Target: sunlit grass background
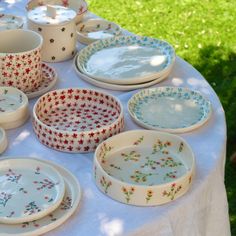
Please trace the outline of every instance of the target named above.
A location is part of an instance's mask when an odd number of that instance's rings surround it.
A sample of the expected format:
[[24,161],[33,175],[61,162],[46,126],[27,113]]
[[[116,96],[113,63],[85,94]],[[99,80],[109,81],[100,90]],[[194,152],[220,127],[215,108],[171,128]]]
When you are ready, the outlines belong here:
[[220,98],[226,113],[228,133],[228,150],[225,174],[225,179],[229,204],[231,227],[232,235],[236,235],[236,168],[229,161],[229,157],[236,149],[236,0],[156,0],[86,0],[89,4],[89,10],[102,17],[108,20],[113,21],[128,30],[139,35],[148,36],[166,40],[174,46],[177,54],[193,65],[197,69],[201,72],[215,90]]

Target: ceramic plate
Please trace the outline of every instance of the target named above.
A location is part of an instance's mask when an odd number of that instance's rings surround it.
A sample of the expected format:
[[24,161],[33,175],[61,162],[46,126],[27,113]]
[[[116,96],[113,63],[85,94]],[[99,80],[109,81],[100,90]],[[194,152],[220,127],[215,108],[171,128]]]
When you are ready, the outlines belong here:
[[40,96],[44,94],[50,90],[54,87],[57,81],[57,75],[56,70],[44,63],[42,63],[42,73],[43,79],[39,87],[38,88],[28,92],[26,94],[29,99],[34,98]]
[[2,236],[8,235],[21,236],[31,236],[40,235],[45,233],[57,227],[62,224],[74,213],[78,206],[81,198],[81,191],[80,186],[77,180],[69,171],[64,168],[53,163],[48,161],[40,160],[40,161],[55,168],[61,175],[64,179],[65,185],[65,195],[62,202],[58,208],[53,212],[41,219],[31,222],[25,222],[21,224],[9,225],[4,224],[0,224],[1,229],[0,234]]
[[0,125],[3,123],[8,123],[17,121],[25,117],[28,111],[28,99],[26,95],[21,91],[16,88],[12,87],[0,87]]
[[101,19],[90,19],[90,20],[80,23],[77,27],[78,40],[82,43],[87,44],[89,44],[93,42],[98,40],[112,37],[117,36],[120,34],[121,34],[121,28],[117,25],[115,23],[111,22]]
[[10,224],[20,223],[32,221],[41,218],[55,210],[61,203],[63,199],[65,190],[64,180],[55,168],[41,162],[35,160],[21,159],[11,159],[0,161],[0,222]]
[[123,108],[119,100],[112,95],[96,90],[76,88],[66,88],[68,89],[63,89],[52,91],[39,98],[34,107],[33,112],[33,124],[36,135],[43,144],[49,147],[60,151],[69,152],[87,152],[94,151],[98,144],[109,137],[120,132],[124,126]]
[[125,132],[108,139],[99,145],[95,152],[94,165],[94,174],[96,183],[100,190],[109,196],[121,202],[134,205],[149,206],[162,204],[173,200],[182,195],[186,192],[190,185],[195,166],[194,161],[194,156],[188,144],[181,138],[175,135],[162,132],[142,130],[134,130]]
[[136,94],[129,100],[128,105],[128,109],[131,116],[135,122],[144,127],[150,129],[162,130],[165,131],[175,133],[187,132],[197,128],[204,124],[210,117],[212,110],[210,102],[202,95],[199,92],[193,91],[187,88],[167,87],[158,87],[160,88],[155,88],[143,90]]
[[76,71],[76,72],[80,78],[89,83],[102,88],[114,90],[123,91],[128,91],[137,89],[142,88],[148,87],[156,84],[162,81],[167,78],[173,66],[171,66],[170,70],[165,73],[167,74],[164,74],[156,79],[153,80],[145,83],[133,84],[127,84],[129,85],[121,84],[112,84],[96,80],[82,73],[77,66],[75,60],[74,67]]
[[0,127],[0,154],[4,152],[7,146],[7,142],[8,144],[7,140],[6,133],[4,129]]
[[175,61],[175,53],[173,47],[169,44],[167,42],[146,37],[134,36],[118,36],[97,41],[83,49],[78,54],[77,61],[77,65],[81,72],[97,80],[110,83],[121,84],[133,84],[147,82],[163,75]]
[[5,30],[14,29],[18,29],[23,27],[23,19],[21,17],[7,14],[0,14],[0,31]]

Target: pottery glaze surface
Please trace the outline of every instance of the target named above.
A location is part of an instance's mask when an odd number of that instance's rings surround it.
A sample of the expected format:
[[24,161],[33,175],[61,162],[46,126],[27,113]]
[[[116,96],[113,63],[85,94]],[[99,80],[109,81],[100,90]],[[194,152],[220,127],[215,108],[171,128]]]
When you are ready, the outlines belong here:
[[191,184],[195,166],[194,156],[188,144],[181,138],[171,134],[154,131],[136,130],[122,133],[108,139],[98,146],[95,152],[94,159],[94,176],[96,184],[101,191],[112,198],[116,200],[127,204],[143,206],[150,206],[163,204],[173,200],[183,195],[189,188]]
[[4,152],[6,150],[8,143],[8,142],[5,130],[4,129],[0,127],[0,154]]
[[50,7],[54,8],[55,17],[49,15],[49,7],[43,6],[38,7],[28,12],[28,28],[42,35],[44,41],[42,49],[42,60],[46,62],[58,62],[70,59],[75,55],[76,51],[76,44],[77,40],[75,20],[76,12],[70,9],[60,6],[55,5]]
[[22,28],[23,26],[23,19],[21,17],[13,15],[7,14],[0,14],[0,31],[4,30],[17,29]]
[[37,33],[29,30],[17,29],[15,30],[0,31],[0,64],[1,68],[0,75],[0,86],[9,86],[16,87],[24,92],[26,92],[34,88],[38,87],[42,79],[41,68],[41,49],[43,41],[42,37]]

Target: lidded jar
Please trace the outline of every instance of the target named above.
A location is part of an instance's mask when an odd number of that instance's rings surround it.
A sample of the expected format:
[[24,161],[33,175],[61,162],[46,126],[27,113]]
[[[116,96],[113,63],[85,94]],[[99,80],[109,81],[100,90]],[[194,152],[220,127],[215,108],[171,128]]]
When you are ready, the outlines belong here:
[[75,20],[76,14],[74,10],[61,6],[55,5],[47,5],[38,7],[28,12],[28,28],[41,34],[43,38],[42,56],[42,60],[46,62],[57,62],[66,60],[71,58],[75,55],[76,49],[76,43],[77,41]]

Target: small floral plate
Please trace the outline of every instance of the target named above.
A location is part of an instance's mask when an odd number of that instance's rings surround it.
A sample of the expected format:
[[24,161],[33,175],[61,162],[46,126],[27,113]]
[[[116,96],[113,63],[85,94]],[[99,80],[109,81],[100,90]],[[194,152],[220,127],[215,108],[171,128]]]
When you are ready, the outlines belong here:
[[194,171],[195,167],[194,155],[189,145],[181,138],[175,135],[157,131],[137,130],[124,132],[108,139],[99,145],[95,151],[94,162],[94,176],[96,184],[101,191],[112,198],[123,203],[142,206],[150,206],[163,204],[173,200],[181,196],[189,189]]
[[[30,222],[26,222],[19,224],[14,224],[10,225],[4,224],[0,224],[1,231],[0,235],[23,236],[31,236],[40,235],[52,230],[62,224],[74,213],[78,206],[81,198],[81,189],[78,180],[67,170],[61,166],[55,164],[49,161],[34,159],[51,166],[57,170],[63,178],[65,183],[65,194],[63,200],[57,209],[41,219]],[[33,158],[27,158],[29,160]]]
[[40,96],[44,94],[50,90],[54,87],[57,81],[57,74],[55,69],[44,63],[42,63],[42,75],[43,79],[41,82],[39,87],[30,91],[26,92],[27,97],[30,99]]
[[65,187],[64,180],[56,169],[46,164],[36,160],[24,159],[11,159],[0,161],[0,223],[13,224],[27,222],[39,219],[55,210],[61,203],[64,197]]
[[22,28],[23,26],[23,18],[22,18],[18,16],[6,14],[0,14],[0,31],[4,30],[17,29]]
[[4,152],[6,148],[8,143],[5,130],[4,129],[0,127],[0,154]]
[[160,130],[173,133],[177,133],[188,132],[201,126],[210,118],[212,112],[211,103],[203,95],[196,91],[191,90],[187,88],[179,87],[159,87],[157,88],[146,89],[137,93],[132,96],[128,103],[128,110],[133,120],[141,126],[149,129],[153,129]]
[[78,39],[81,43],[88,44],[89,44],[98,40],[99,40],[112,37],[117,36],[122,33],[121,32],[121,28],[117,25],[115,23],[111,22],[101,19],[91,19],[77,25],[77,31]]

